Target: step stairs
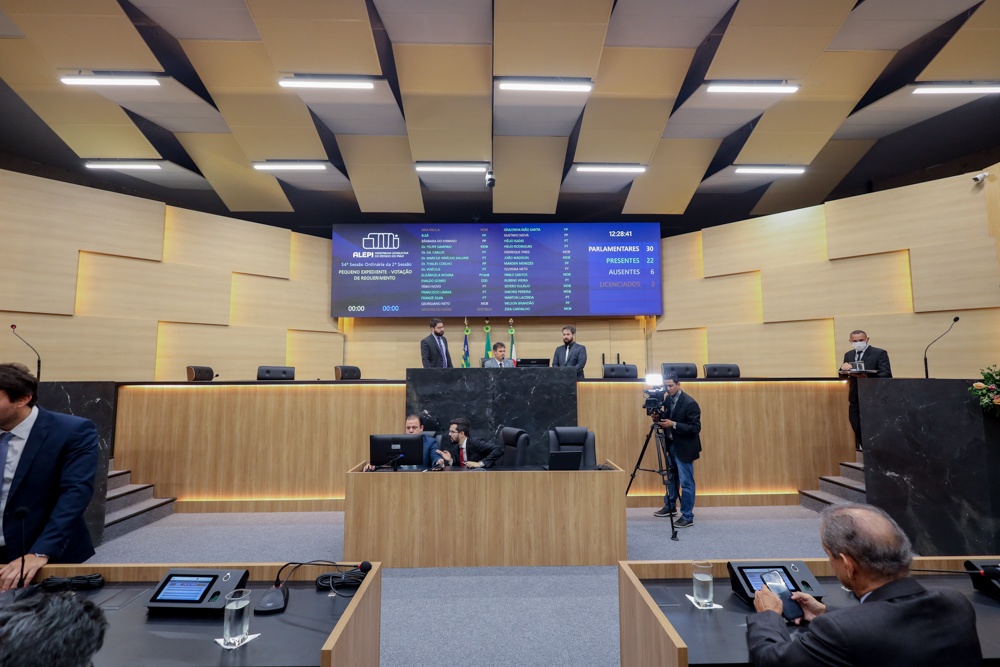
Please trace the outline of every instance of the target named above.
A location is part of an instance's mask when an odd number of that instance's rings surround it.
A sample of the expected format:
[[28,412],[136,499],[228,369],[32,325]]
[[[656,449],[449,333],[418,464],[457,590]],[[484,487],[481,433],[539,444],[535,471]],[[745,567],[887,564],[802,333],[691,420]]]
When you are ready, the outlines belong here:
[[122,536],[141,527],[170,515],[174,512],[175,498],[156,498],[153,484],[136,484],[132,483],[130,470],[108,470],[105,522],[103,542]]
[[857,452],[855,462],[840,462],[840,475],[823,476],[819,477],[819,489],[809,490],[799,490],[800,500],[800,505],[810,510],[821,511],[831,505],[850,503],[858,503],[865,504],[867,500],[864,477],[864,460],[862,452]]

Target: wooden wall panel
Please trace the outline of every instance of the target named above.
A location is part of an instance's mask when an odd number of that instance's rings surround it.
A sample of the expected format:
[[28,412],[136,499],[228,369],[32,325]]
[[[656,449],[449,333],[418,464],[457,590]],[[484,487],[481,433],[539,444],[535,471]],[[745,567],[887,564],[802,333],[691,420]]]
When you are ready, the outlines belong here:
[[661,240],[662,259],[662,271],[665,278],[665,285],[673,281],[691,281],[705,278],[705,273],[703,257],[703,232],[696,232],[666,238]]
[[167,206],[163,259],[168,262],[214,267],[247,274],[285,278],[289,278],[290,241],[291,231],[285,229]]
[[330,292],[328,286],[324,284],[234,273],[232,277],[232,324],[243,326],[271,327],[332,332],[336,330],[336,320],[329,315]]
[[334,332],[330,333],[309,331],[288,330],[287,335],[287,343],[286,364],[296,368],[296,377],[304,380],[319,379],[328,380],[335,379],[335,367],[344,364],[344,335]]
[[742,377],[833,377],[836,373],[833,320],[814,320],[810,321],[708,327],[709,363],[735,363],[740,365]]
[[707,326],[757,322],[762,322],[761,283],[761,272],[752,272],[743,274],[720,276],[697,281],[676,282],[668,278],[664,286],[664,315],[657,324],[658,329],[680,329]]
[[186,365],[209,365],[225,380],[256,380],[258,365],[286,366],[286,330],[274,328],[222,326],[169,323],[160,323],[157,337],[155,379],[159,381],[186,380]]
[[1000,258],[996,239],[986,238],[975,241],[918,247],[910,250],[910,272],[913,285],[913,308],[914,312],[1000,307]]
[[949,334],[933,345],[928,352],[930,377],[941,378],[979,378],[981,368],[998,363],[1000,359],[1000,338],[996,334],[1000,329],[1000,308],[951,312],[862,316],[835,319],[834,326],[838,365],[846,351],[850,350],[849,333],[857,328],[867,332],[872,345],[886,349],[889,355],[894,377],[923,377],[923,352],[928,344],[947,330],[955,314],[961,318]]
[[814,319],[852,314],[866,314],[912,312],[913,308],[910,283],[910,270],[908,253],[904,251],[844,259],[770,268],[761,271],[761,286],[764,297],[763,318],[765,322],[773,322]]
[[795,264],[825,261],[827,257],[824,210],[822,205],[709,228],[702,231],[705,272],[705,276],[716,276],[746,272]]
[[[2,312],[4,329],[10,322],[17,325],[17,331],[37,349],[43,360],[42,379],[48,381],[143,381],[152,377],[155,360],[157,326],[155,321],[114,318],[49,315]],[[29,348],[11,334],[0,337],[0,362],[21,362],[34,372],[36,367],[36,358]]]
[[223,270],[80,252],[76,314],[103,317],[125,317],[150,321],[166,321],[224,325],[229,323],[231,273]]
[[662,363],[668,362],[675,363],[694,363],[697,367],[699,376],[703,375],[702,368],[704,364],[708,362],[708,349],[707,328],[694,328],[693,329],[654,331],[651,337],[650,354],[646,365],[648,373],[660,373]]
[[982,188],[977,188],[969,174],[833,201],[825,203],[828,251],[830,259],[894,251],[917,247],[982,239],[986,232],[985,195]]

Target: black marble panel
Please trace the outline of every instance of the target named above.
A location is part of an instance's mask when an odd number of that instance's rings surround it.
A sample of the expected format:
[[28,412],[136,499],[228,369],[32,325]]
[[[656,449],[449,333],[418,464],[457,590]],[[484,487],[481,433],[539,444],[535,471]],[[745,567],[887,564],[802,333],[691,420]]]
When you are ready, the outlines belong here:
[[951,555],[979,555],[1000,553],[1000,424],[995,416],[985,414],[969,391],[970,380],[895,379],[890,381],[859,383],[859,400],[865,444],[865,477],[868,502],[885,510],[895,519],[909,536],[917,553],[926,556]]
[[406,414],[420,413],[427,429],[446,431],[449,420],[462,416],[468,418],[472,425],[472,438],[498,438],[502,427],[511,426],[524,429],[530,437],[529,464],[547,461],[548,444],[544,437],[547,431],[555,426],[577,426],[577,382],[575,369],[569,368],[501,368],[495,369],[473,368],[457,369],[406,369]]
[[104,530],[109,459],[112,455],[116,414],[116,382],[40,382],[38,392],[38,404],[48,410],[90,419],[96,426],[100,447],[100,452],[94,486],[94,496],[84,515],[95,546],[101,544]]

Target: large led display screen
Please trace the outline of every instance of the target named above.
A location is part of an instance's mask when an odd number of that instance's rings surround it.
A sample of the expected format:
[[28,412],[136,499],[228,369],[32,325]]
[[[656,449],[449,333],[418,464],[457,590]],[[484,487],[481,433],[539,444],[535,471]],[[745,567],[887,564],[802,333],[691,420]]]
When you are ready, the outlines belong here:
[[494,316],[626,316],[662,314],[660,236],[659,223],[543,223],[491,224],[460,224],[334,225],[332,237],[333,260],[331,310],[332,317]]

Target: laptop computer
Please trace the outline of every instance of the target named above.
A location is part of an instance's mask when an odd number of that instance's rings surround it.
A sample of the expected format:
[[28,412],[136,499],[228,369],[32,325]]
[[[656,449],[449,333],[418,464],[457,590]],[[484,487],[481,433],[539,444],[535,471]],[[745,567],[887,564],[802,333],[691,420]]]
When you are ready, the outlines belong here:
[[553,471],[580,470],[583,451],[553,451],[549,453],[549,462],[547,466],[543,466],[543,469]]
[[546,358],[523,358],[517,360],[517,367],[548,367],[550,364],[550,360]]

